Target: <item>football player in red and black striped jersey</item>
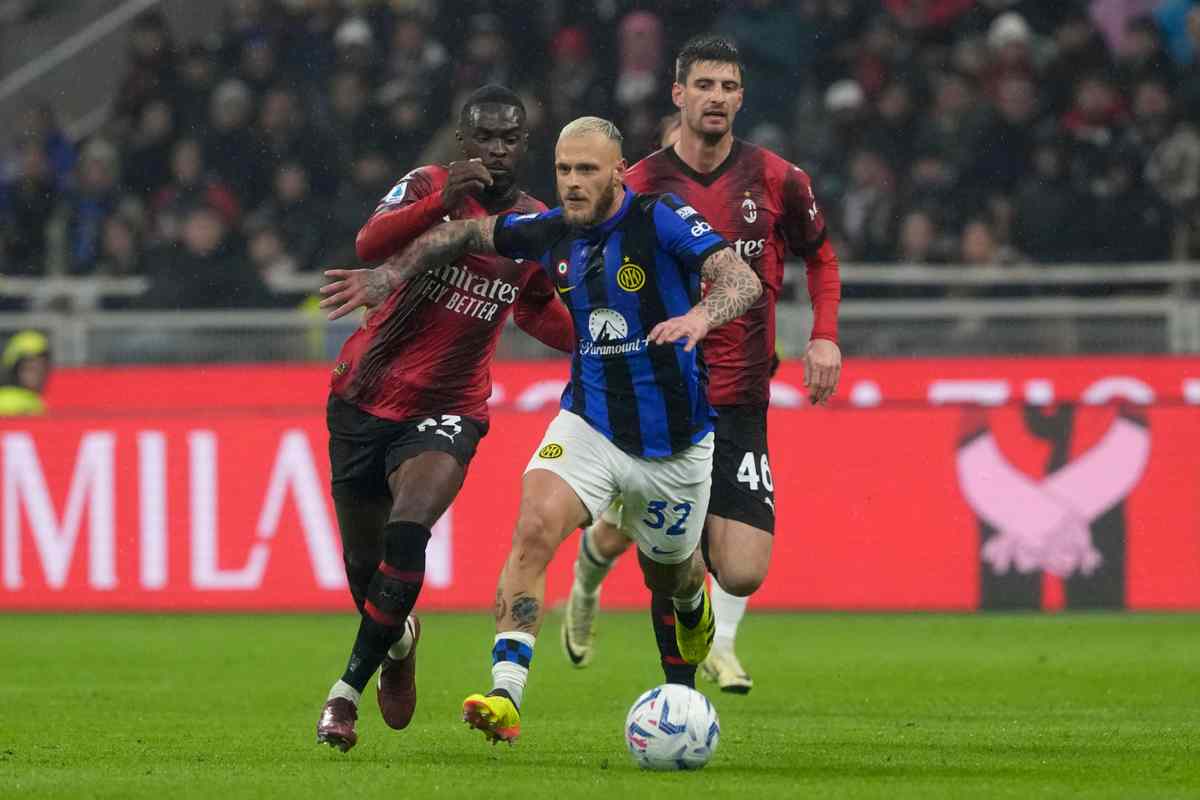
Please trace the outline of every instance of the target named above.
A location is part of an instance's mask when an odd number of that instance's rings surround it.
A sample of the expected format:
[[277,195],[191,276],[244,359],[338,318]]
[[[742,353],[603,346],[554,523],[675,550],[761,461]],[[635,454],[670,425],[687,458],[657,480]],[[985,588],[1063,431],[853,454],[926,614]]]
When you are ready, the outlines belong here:
[[[378,700],[385,722],[394,728],[406,727],[415,708],[415,649],[421,627],[411,612],[423,583],[426,547],[432,528],[456,496],[478,444],[487,431],[490,364],[509,313],[524,330],[550,346],[569,352],[574,344],[573,325],[552,284],[536,262],[521,263],[495,255],[471,255],[400,285],[346,342],[334,367],[327,413],[330,436],[331,484],[351,592],[362,617],[346,670],[330,691],[318,724],[318,740],[345,751],[355,745],[358,698],[373,674],[380,669]],[[471,94],[463,107],[457,132],[464,160],[412,169],[387,194],[357,237],[358,257],[370,262],[391,257],[422,233],[446,220],[477,218],[505,212],[536,213],[547,207],[518,188],[515,175],[526,152],[526,109],[512,90],[488,85]],[[325,307],[335,306],[349,269],[326,272],[334,280],[322,289]]]

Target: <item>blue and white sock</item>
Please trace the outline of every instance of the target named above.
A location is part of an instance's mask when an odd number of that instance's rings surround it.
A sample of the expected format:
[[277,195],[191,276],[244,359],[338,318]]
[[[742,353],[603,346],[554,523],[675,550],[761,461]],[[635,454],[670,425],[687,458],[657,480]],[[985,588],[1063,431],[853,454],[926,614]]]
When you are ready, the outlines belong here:
[[496,635],[492,655],[493,690],[503,690],[512,700],[515,706],[520,707],[528,677],[535,639],[534,635],[518,631],[508,631]]

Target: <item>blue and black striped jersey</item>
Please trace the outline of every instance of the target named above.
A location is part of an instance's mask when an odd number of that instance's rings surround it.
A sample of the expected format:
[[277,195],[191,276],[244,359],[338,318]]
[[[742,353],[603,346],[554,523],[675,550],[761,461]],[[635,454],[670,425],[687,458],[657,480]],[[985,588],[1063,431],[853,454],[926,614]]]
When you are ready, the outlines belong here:
[[628,190],[618,213],[598,226],[583,229],[567,224],[560,207],[538,214],[509,214],[498,219],[493,239],[500,255],[539,261],[555,282],[559,295],[572,313],[577,338],[570,381],[562,396],[562,408],[577,414],[629,454],[648,458],[668,457],[686,449],[712,431],[714,414],[707,397],[707,372],[699,347],[685,353],[683,344],[649,345],[646,337],[656,324],[685,313],[700,300],[701,266],[708,256],[728,245],[695,210],[674,195],[640,195]]

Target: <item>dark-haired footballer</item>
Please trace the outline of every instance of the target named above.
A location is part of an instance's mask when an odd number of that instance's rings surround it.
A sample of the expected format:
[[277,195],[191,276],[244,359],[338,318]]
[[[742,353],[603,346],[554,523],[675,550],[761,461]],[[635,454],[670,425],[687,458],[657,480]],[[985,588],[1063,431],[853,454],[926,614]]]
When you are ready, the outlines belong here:
[[[549,346],[568,352],[573,348],[573,322],[537,261],[522,263],[493,254],[465,256],[398,286],[344,345],[334,367],[327,409],[332,491],[350,590],[362,618],[344,674],[332,686],[317,725],[317,741],[345,751],[356,745],[357,705],[367,683],[379,669],[378,702],[384,721],[394,729],[408,726],[416,706],[415,653],[421,626],[412,612],[423,582],[426,548],[433,526],[457,495],[478,444],[487,431],[491,363],[502,328],[511,312],[518,326]],[[426,165],[407,173],[384,198],[357,237],[357,255],[367,262],[392,257],[420,234],[445,221],[544,211],[546,206],[518,188],[517,173],[527,149],[526,110],[516,94],[501,86],[486,86],[472,93],[462,108],[457,135],[464,159],[446,166]]]
[[[681,121],[677,140],[629,168],[624,180],[635,192],[676,193],[689,204],[681,213],[702,215],[753,269],[766,288],[749,312],[712,331],[702,346],[709,369],[711,401],[717,412],[712,496],[702,538],[703,555],[714,580],[712,599],[716,622],[716,642],[700,669],[726,692],[749,693],[753,683],[734,652],[735,637],[749,598],[767,575],[775,529],[774,482],[767,455],[767,411],[775,353],[775,309],[787,251],[806,260],[814,323],[805,357],[805,380],[813,403],[823,403],[836,391],[841,365],[837,328],[840,283],[838,263],[807,173],[774,153],[735,137],[731,128],[744,96],[744,72],[736,45],[727,38],[710,34],[692,38],[678,54],[672,97]],[[630,543],[631,511],[617,503],[584,532],[575,565],[575,578],[560,630],[564,651],[574,666],[586,666],[594,654],[594,624],[601,582]],[[670,598],[654,595],[651,612],[667,681],[693,685],[697,668],[674,651]]]

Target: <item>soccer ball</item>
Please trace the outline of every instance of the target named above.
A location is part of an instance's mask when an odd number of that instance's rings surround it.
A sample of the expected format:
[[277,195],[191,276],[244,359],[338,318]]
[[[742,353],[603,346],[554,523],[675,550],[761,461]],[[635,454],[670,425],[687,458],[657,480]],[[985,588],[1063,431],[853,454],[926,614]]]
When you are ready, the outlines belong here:
[[625,738],[627,746],[636,763],[643,769],[660,770],[679,770],[700,769],[708,763],[717,747],[720,731],[718,716],[709,699],[696,690],[677,684],[664,684],[645,692],[635,702],[628,713],[625,724]]

